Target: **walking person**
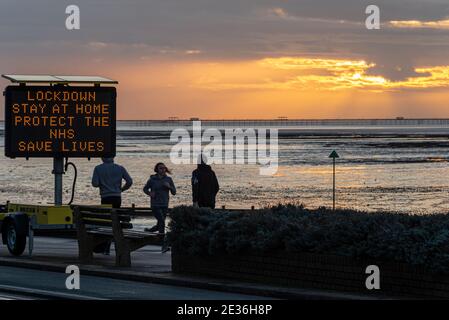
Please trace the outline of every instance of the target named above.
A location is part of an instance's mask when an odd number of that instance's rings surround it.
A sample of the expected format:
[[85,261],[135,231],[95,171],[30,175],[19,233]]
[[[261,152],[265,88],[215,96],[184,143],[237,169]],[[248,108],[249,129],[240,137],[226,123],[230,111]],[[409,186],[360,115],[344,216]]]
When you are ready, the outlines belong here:
[[[114,158],[102,158],[103,163],[95,167],[92,178],[92,186],[100,189],[101,204],[110,204],[114,208],[120,208],[121,204],[121,193],[129,189],[132,185],[133,181],[126,169],[122,166],[114,163]],[[122,181],[125,180],[125,185],[122,186]]]
[[[101,204],[107,204],[112,205],[112,208],[120,208],[122,200],[121,196],[122,192],[126,191],[131,187],[133,183],[132,179],[125,168],[122,166],[114,163],[114,158],[102,158],[103,163],[95,167],[92,178],[92,186],[99,188],[101,199]],[[107,255],[109,254],[111,242],[109,242],[104,248],[103,253]],[[125,184],[122,185],[123,180],[125,180]],[[98,252],[98,249],[94,251]]]
[[193,205],[201,207],[215,208],[216,196],[219,190],[219,185],[218,180],[215,173],[212,169],[210,165],[207,165],[207,160],[204,154],[200,154],[198,163],[197,168],[192,173],[192,180],[191,178],[192,189]]
[[150,228],[145,228],[145,231],[150,232],[158,232],[164,235],[165,231],[165,220],[168,209],[170,193],[175,196],[176,192],[176,188],[172,179],[167,174],[171,174],[171,171],[166,167],[164,163],[160,162],[154,168],[155,174],[151,175],[144,187],[143,192],[151,197],[151,208],[154,216],[157,220],[157,224]]

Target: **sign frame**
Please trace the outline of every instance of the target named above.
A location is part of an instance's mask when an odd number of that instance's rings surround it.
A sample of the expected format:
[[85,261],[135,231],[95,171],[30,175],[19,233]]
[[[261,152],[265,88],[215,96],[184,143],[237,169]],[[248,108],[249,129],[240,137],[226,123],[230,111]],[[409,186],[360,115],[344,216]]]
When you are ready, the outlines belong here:
[[[19,85],[10,85],[5,88],[4,94],[5,98],[4,113],[5,124],[4,131],[4,140],[5,156],[9,158],[70,158],[86,158],[115,157],[116,153],[116,122],[117,116],[116,107],[117,103],[116,102],[117,92],[116,87],[110,86],[101,86],[97,85],[91,86],[75,86],[53,85],[38,85],[26,86],[24,83]],[[74,151],[64,152],[58,151],[48,152],[44,151],[32,152],[28,154],[14,152],[12,147],[13,143],[11,135],[14,129],[12,125],[12,105],[13,107],[12,95],[16,90],[25,91],[30,89],[35,90],[48,90],[75,91],[87,90],[92,91],[111,94],[111,100],[109,108],[110,118],[110,150],[106,151],[97,152],[81,151]]]

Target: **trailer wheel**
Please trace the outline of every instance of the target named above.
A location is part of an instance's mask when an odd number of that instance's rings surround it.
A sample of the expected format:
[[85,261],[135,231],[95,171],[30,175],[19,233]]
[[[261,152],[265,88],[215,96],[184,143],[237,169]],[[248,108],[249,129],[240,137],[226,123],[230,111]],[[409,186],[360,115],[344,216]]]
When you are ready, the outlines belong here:
[[26,245],[26,236],[24,235],[20,235],[18,234],[16,225],[14,221],[9,221],[4,229],[6,232],[6,241],[7,247],[9,251],[12,255],[19,256],[24,252]]

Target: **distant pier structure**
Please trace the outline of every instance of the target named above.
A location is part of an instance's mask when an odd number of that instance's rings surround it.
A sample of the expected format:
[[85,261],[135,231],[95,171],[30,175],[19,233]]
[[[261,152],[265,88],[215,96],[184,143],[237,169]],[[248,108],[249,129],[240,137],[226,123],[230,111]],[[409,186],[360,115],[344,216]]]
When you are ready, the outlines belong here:
[[[449,135],[449,119],[438,118],[429,119],[406,118],[400,117],[389,119],[289,119],[285,117],[280,117],[276,119],[203,119],[196,117],[183,119],[173,116],[167,119],[155,120],[117,120],[117,131],[129,130],[132,131],[168,131],[178,128],[182,128],[191,129],[193,121],[201,121],[201,126],[203,129],[212,128],[223,130],[227,128],[257,128],[278,129],[286,131],[298,131],[310,133],[315,132],[337,131],[368,132],[374,132],[386,134],[399,130],[403,133],[412,134],[429,134]],[[0,138],[3,134],[4,126],[4,121],[0,121]]]
[[179,119],[176,117],[170,117],[169,119],[163,120],[119,120],[118,124],[135,127],[187,127],[192,125],[192,121],[201,121],[202,127],[227,128],[225,127],[258,128],[284,128],[323,127],[369,127],[376,126],[380,127],[401,126],[407,127],[422,126],[435,126],[444,127],[449,126],[449,119],[410,119],[399,117],[392,119],[289,119],[285,117],[280,117],[276,119],[218,119],[212,120],[196,118],[184,119]]

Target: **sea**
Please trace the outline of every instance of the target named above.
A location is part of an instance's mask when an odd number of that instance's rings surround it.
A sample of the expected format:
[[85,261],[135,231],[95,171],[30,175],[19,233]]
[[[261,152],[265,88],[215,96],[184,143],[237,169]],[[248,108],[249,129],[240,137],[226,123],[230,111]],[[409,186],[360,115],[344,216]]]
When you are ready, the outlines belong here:
[[[202,121],[203,128],[216,128],[220,131],[237,128],[278,129],[278,171],[272,175],[261,175],[259,163],[223,164],[212,165],[219,180],[220,188],[216,206],[230,208],[259,208],[273,205],[290,203],[301,204],[308,208],[331,207],[333,199],[333,159],[328,157],[334,149],[338,154],[335,167],[336,207],[368,211],[390,211],[414,214],[446,213],[449,209],[449,120],[434,119],[289,120],[278,119],[274,120],[244,120]],[[170,206],[192,204],[191,185],[191,174],[197,164],[174,164],[170,158],[170,152],[177,143],[169,137],[176,128],[192,129],[192,121],[166,120],[143,121],[117,121],[117,154],[116,161],[127,169],[134,181],[132,188],[123,194],[123,204],[127,206],[133,204],[140,207],[149,206],[149,199],[142,190],[157,162],[164,162],[172,171],[172,176],[178,193],[170,198]],[[33,158],[29,159],[9,159],[4,156],[4,124],[0,121],[0,204],[8,201],[22,203],[49,204],[53,202],[54,178],[52,174],[52,159]],[[73,203],[86,204],[99,204],[99,191],[91,186],[93,168],[101,163],[101,159],[69,159],[77,166],[78,172]],[[69,202],[74,174],[70,167],[64,176],[64,202]]]

